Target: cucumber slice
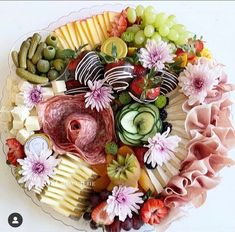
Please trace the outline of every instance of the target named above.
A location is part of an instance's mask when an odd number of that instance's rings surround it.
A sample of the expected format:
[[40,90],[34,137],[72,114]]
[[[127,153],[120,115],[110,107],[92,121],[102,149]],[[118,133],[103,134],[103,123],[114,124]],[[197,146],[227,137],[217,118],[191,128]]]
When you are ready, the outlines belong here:
[[120,115],[120,119],[121,119],[120,123],[123,129],[128,132],[133,134],[137,134],[137,129],[133,122],[135,117],[140,113],[137,111],[131,111],[126,113],[125,112],[125,116],[124,114],[122,118]]
[[141,141],[146,142],[148,141],[148,139],[153,137],[158,131],[157,127],[155,126],[154,126],[151,132],[144,136],[141,140]]
[[132,103],[131,106],[130,104],[128,108],[130,109],[134,109],[137,110],[139,108],[140,104],[141,103],[134,102],[136,103]]
[[142,107],[139,107],[138,111],[141,112],[147,111],[148,112],[153,113],[151,114],[155,115],[155,112],[152,108],[144,106],[140,106]]
[[159,119],[156,124],[156,126],[158,130],[159,133],[162,129],[162,121]]
[[121,111],[119,118],[119,122],[125,114],[129,112],[134,111],[132,110],[127,108],[127,109]]
[[159,118],[159,110],[156,106],[152,104],[148,104],[148,105],[145,106],[149,108],[150,108],[154,111],[156,119],[158,120]]
[[122,134],[125,140],[129,143],[133,145],[139,145],[140,144],[140,140],[135,140],[131,139],[124,134],[126,133],[124,133]]
[[120,139],[122,142],[123,143],[127,145],[133,146],[132,145],[132,144],[127,141],[126,140],[123,135],[119,132],[118,131],[118,135]]
[[142,135],[146,135],[147,134],[151,131],[153,127],[155,122],[155,118],[153,114],[149,112],[145,111],[144,112],[138,113],[135,117],[133,123],[135,127],[137,130],[138,134]]
[[124,133],[123,131],[123,135],[128,138],[134,140],[139,140],[143,138],[145,136],[137,134],[132,134],[125,131]]

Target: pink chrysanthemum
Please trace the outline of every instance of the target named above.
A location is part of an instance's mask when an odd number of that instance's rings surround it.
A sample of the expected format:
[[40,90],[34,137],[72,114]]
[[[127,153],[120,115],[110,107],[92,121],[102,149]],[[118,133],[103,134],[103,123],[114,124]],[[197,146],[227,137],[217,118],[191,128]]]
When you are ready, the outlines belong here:
[[34,190],[41,191],[44,186],[50,182],[49,178],[53,176],[54,172],[54,168],[55,168],[59,161],[53,156],[52,155],[52,151],[50,150],[42,150],[40,154],[32,153],[27,155],[27,157],[23,159],[19,159],[17,160],[20,165],[22,165],[22,170],[18,172],[22,175],[22,178],[17,182],[21,183],[25,183],[25,187],[29,190],[31,190],[34,186]]
[[38,85],[34,86],[30,84],[26,86],[23,92],[24,100],[25,105],[29,108],[31,109],[39,103],[43,98],[43,94],[41,86]]
[[163,134],[157,133],[153,138],[149,138],[148,141],[149,144],[144,146],[149,148],[149,150],[145,153],[144,158],[144,162],[146,162],[154,167],[157,165],[161,166],[165,163],[167,163],[170,159],[174,157],[174,153],[173,153],[178,146],[178,144],[181,140],[178,136],[174,135],[175,136],[168,136],[170,132],[170,128],[168,126],[167,132],[166,130]]
[[142,204],[143,202],[142,198],[143,194],[142,192],[137,192],[138,190],[137,188],[122,186],[116,186],[113,188],[112,195],[108,198],[107,202],[107,206],[106,210],[108,214],[109,214],[111,218],[117,216],[118,216],[120,221],[123,221],[128,217],[132,218],[132,212],[138,213],[139,208],[141,207],[137,204]]
[[208,60],[204,58],[199,60],[197,63],[193,65],[189,63],[184,71],[180,73],[179,80],[179,86],[182,87],[182,91],[185,95],[189,97],[188,104],[191,105],[198,103],[200,104],[203,103],[208,94],[214,87],[218,85],[219,78],[220,74],[220,70],[219,66],[213,66],[211,61]]
[[162,42],[157,42],[153,40],[148,40],[146,44],[146,48],[141,48],[139,57],[140,61],[145,68],[149,68],[150,69],[154,68],[158,70],[160,70],[164,69],[165,65],[165,63],[170,63],[174,62],[173,59],[175,55],[173,54],[172,53],[170,46],[168,43],[161,41]]
[[103,110],[103,109],[108,107],[114,98],[112,95],[113,91],[112,91],[111,87],[107,86],[103,86],[104,82],[103,80],[97,80],[99,81],[94,81],[94,83],[93,83],[90,81],[88,81],[88,85],[91,91],[85,94],[85,99],[86,107],[87,109],[90,105],[93,110],[95,107],[98,112]]

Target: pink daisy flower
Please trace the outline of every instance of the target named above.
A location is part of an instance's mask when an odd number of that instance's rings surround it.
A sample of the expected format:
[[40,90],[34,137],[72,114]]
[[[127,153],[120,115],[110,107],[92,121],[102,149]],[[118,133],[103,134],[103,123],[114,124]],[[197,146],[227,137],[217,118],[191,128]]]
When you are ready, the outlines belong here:
[[38,85],[34,86],[30,84],[26,86],[23,91],[24,101],[25,105],[30,109],[31,109],[35,106],[41,101],[42,101],[43,97],[43,92],[41,86]]

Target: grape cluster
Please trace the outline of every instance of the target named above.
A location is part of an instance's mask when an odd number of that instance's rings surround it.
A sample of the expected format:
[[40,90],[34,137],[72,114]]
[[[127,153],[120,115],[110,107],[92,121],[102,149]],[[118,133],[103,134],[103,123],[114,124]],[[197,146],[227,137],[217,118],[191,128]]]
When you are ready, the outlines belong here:
[[[168,15],[162,12],[157,14],[153,6],[149,6],[145,8],[141,5],[137,5],[136,9],[129,7],[127,10],[127,18],[130,24],[133,24],[122,34],[122,38],[125,42],[132,43],[136,46],[140,46],[145,43],[147,39],[152,39],[157,42],[162,41],[167,41],[172,42],[172,45],[183,45],[187,43],[188,39],[193,37],[192,33],[187,31],[184,25],[176,23],[176,17],[173,15]],[[138,21],[142,21],[140,25],[136,24]]]

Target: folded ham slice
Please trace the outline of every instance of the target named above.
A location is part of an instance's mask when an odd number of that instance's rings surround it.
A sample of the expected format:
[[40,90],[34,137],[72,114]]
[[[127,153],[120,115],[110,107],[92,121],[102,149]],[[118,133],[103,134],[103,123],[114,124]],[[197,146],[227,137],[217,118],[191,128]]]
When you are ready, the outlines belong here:
[[104,151],[105,143],[114,139],[114,133],[115,135],[113,113],[111,107],[107,108],[100,112],[98,112],[89,108],[85,108],[84,94],[80,94],[73,96],[56,96],[40,103],[37,108],[40,122],[43,132],[47,134],[52,140],[54,150],[60,154],[67,152],[75,154],[90,164],[105,163],[105,155]]

